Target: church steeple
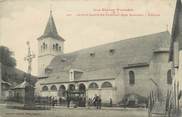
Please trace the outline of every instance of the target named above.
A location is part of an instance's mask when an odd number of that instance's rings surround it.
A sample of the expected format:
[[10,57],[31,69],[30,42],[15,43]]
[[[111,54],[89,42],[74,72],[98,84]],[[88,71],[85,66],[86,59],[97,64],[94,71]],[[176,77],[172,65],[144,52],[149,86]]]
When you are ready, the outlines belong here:
[[65,40],[58,34],[56,26],[54,20],[52,13],[52,10],[50,10],[50,15],[45,29],[43,35],[38,39],[42,38],[51,37],[55,39],[61,39],[63,41]]
[[48,21],[44,31],[43,35],[41,36],[37,39],[38,41],[38,72],[39,76],[44,76],[46,75],[45,71],[46,67],[50,64],[51,60],[56,56],[64,53],[64,42],[65,40],[58,34],[54,20],[52,13],[52,10],[50,10],[50,13]]

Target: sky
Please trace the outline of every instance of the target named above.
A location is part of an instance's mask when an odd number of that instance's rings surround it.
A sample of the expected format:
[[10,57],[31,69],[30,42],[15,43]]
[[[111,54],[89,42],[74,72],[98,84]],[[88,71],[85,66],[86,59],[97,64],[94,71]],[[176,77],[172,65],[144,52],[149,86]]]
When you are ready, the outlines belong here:
[[[43,34],[49,15],[51,9],[53,14],[54,20],[59,34],[65,39],[64,52],[66,53],[98,45],[116,41],[149,34],[165,31],[171,31],[173,19],[175,4],[176,0],[0,0],[0,45],[7,46],[10,50],[14,52],[14,56],[17,61],[17,68],[27,72],[27,64],[24,58],[27,54],[27,47],[26,42],[29,41],[31,46],[32,51],[36,54],[36,58],[33,60],[32,67],[33,68],[32,73],[37,76],[37,38]],[[114,16],[92,16],[96,14],[117,14]]]

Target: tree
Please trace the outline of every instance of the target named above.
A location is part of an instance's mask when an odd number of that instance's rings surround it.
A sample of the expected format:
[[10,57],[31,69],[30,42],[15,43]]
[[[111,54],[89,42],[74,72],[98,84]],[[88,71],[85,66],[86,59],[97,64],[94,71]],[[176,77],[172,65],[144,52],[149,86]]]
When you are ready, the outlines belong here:
[[13,52],[9,50],[10,49],[4,46],[0,46],[0,62],[4,65],[10,67],[15,67],[16,65],[16,61],[14,57],[13,56]]

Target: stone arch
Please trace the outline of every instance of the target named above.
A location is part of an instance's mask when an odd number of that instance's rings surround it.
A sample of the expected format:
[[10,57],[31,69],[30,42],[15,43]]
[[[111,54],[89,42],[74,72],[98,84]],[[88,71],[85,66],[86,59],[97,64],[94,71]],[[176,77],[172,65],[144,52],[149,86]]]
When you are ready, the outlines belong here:
[[58,96],[59,95],[61,97],[65,97],[66,93],[66,87],[64,85],[60,85],[59,90]]
[[89,84],[88,88],[91,89],[98,89],[99,87],[97,83],[93,82]]
[[81,83],[79,85],[79,91],[86,91],[86,87],[85,84]]
[[45,42],[43,42],[43,48],[45,51],[46,46]]
[[102,83],[101,88],[112,88],[112,84],[110,82],[106,81],[107,82]]
[[59,47],[59,51],[63,50],[62,49],[60,45]]
[[69,84],[68,89],[72,91],[75,90],[75,85],[73,84]]
[[56,48],[55,44],[53,44],[53,50],[57,49]]
[[58,51],[59,47],[58,43],[56,43],[56,51]]
[[42,89],[42,91],[48,91],[48,86],[43,86]]
[[54,85],[52,85],[50,89],[52,91],[57,91],[57,87]]

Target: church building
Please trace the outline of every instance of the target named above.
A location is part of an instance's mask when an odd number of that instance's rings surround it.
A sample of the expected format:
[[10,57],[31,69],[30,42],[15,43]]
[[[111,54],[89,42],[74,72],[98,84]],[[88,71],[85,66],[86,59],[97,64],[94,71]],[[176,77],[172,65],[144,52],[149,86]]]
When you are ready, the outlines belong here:
[[137,96],[139,96],[147,98],[151,91],[159,90],[166,97],[166,91],[171,88],[172,81],[171,72],[171,64],[167,62],[169,57],[170,35],[168,31],[160,32],[154,34],[146,35],[134,38],[122,40],[93,47],[79,50],[74,52],[68,53],[64,53],[64,39],[58,34],[53,16],[51,11],[44,33],[37,39],[38,43],[38,72],[40,77],[36,85],[36,95],[43,96],[52,96],[58,98],[65,97],[65,91],[70,90],[75,90],[84,91],[86,95],[86,99],[92,98],[96,95],[101,96],[102,102],[105,103],[109,103],[109,100],[112,99],[113,103],[116,104],[122,101],[124,97],[128,96],[128,100],[138,102]]

